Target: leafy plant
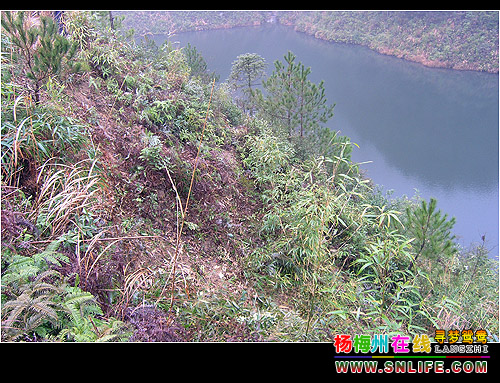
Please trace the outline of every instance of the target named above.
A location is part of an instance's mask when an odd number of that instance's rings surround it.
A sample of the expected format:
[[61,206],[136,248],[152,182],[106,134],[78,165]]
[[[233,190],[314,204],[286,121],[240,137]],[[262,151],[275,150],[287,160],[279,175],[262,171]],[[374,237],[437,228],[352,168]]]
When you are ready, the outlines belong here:
[[83,130],[83,126],[71,117],[59,115],[56,110],[41,107],[32,109],[21,96],[14,98],[15,89],[2,89],[2,124],[1,128],[2,138],[1,144],[2,148],[2,179],[10,184],[16,184],[22,173],[30,171],[35,172],[35,167],[52,157],[66,155],[72,152],[76,152],[82,147],[86,137]]
[[247,157],[243,161],[245,165],[249,167],[257,181],[260,185],[268,184],[273,188],[277,186],[281,174],[285,173],[291,162],[294,153],[293,149],[289,143],[280,139],[273,135],[268,129],[264,128],[258,135],[248,137],[246,145],[249,152]]
[[67,286],[65,290],[65,296],[62,305],[70,320],[69,324],[59,333],[57,337],[62,340],[66,339],[71,341],[82,342],[99,342],[127,340],[131,333],[124,323],[113,318],[103,321],[97,317],[103,314],[101,309],[97,304],[92,294],[83,291],[77,287],[71,287]]
[[69,39],[77,44],[78,48],[82,50],[88,49],[92,41],[96,39],[97,35],[97,32],[86,12],[66,12],[64,22],[65,28],[69,35]]
[[[38,273],[39,269],[30,262],[27,257],[22,257],[25,259],[16,259],[13,266],[8,267],[16,270],[9,270],[4,281],[4,277],[2,277],[2,282],[6,287],[2,287],[3,293],[10,296],[14,295],[15,299],[8,300],[2,303],[2,321],[2,338],[5,337],[10,340],[15,340],[34,331],[48,320],[54,327],[58,321],[58,312],[61,308],[57,301],[57,296],[61,292],[60,287],[48,281],[59,274],[52,270],[48,270]],[[17,289],[6,292],[5,288],[14,282],[16,280]],[[31,279],[24,278],[29,275],[34,277]]]
[[86,56],[92,68],[104,79],[108,78],[119,73],[120,64],[118,58],[118,52],[114,49],[110,49],[104,45],[100,44],[93,44],[93,45],[89,52]]
[[151,105],[144,109],[142,115],[145,119],[150,125],[166,126],[166,124],[171,122],[177,114],[177,107],[172,100],[166,100],[162,101],[156,100]]
[[408,330],[412,331],[416,330],[413,320],[422,300],[415,277],[409,267],[413,260],[409,244],[413,241],[393,232],[384,239],[379,239],[369,242],[365,252],[354,263],[360,267],[357,273],[359,277],[359,283],[364,286],[362,294],[370,304],[370,308],[366,313],[369,317],[379,321],[380,325],[400,326],[405,323],[409,326]]
[[168,163],[168,159],[164,158],[161,154],[162,147],[162,143],[159,137],[155,135],[150,132],[146,131],[145,135],[144,135],[142,140],[146,145],[141,151],[139,158],[145,161],[156,170],[160,170],[166,168]]

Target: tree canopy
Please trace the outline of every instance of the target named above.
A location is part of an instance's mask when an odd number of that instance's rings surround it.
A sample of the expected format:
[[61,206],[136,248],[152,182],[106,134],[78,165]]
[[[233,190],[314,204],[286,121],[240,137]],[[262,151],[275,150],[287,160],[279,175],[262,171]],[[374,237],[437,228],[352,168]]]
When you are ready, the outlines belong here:
[[246,54],[239,55],[233,63],[229,79],[230,84],[231,84],[235,90],[242,89],[243,95],[240,102],[245,109],[252,110],[253,88],[260,82],[258,82],[265,74],[265,68],[266,66],[265,59],[256,53],[244,53]]

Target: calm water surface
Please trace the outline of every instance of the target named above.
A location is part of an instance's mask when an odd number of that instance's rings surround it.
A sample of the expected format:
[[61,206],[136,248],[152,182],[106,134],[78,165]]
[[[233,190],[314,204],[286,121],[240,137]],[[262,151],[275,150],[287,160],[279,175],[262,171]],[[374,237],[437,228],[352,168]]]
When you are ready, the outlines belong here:
[[[467,247],[485,235],[491,256],[498,256],[498,188],[499,100],[498,75],[429,68],[392,57],[381,55],[363,47],[324,42],[282,26],[271,26],[185,33],[170,37],[171,41],[184,46],[189,42],[197,48],[206,60],[210,70],[216,71],[224,82],[228,78],[232,63],[238,55],[245,53],[259,53],[268,63],[267,74],[272,73],[274,60],[281,60],[288,50],[293,51],[299,61],[312,68],[311,81],[318,82],[324,79],[328,102],[336,104],[334,117],[327,123],[331,129],[339,130],[361,147],[353,149],[353,161],[373,161],[362,167],[371,179],[386,190],[393,190],[393,196],[414,196],[416,191],[424,198],[436,197],[440,210],[458,219],[453,231],[461,244]],[[159,43],[166,38],[157,36]]]

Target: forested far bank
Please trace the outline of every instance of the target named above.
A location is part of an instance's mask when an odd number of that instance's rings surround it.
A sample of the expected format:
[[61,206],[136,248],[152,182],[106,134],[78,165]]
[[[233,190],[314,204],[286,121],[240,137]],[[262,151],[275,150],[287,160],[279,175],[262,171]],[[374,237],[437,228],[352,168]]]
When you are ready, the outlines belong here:
[[420,63],[427,66],[498,73],[499,51],[498,11],[195,11],[129,11],[116,13],[125,16],[124,24],[135,29],[138,34],[169,34],[200,30],[263,25],[278,23],[327,41],[363,45],[381,53]]
[[392,12],[388,11],[372,12],[345,12],[291,12],[279,18],[281,23],[292,26],[298,31],[302,31],[324,40],[357,44],[366,46],[378,52],[421,63],[427,66],[448,68],[460,70],[474,70],[498,73],[498,12],[452,11],[410,11]]

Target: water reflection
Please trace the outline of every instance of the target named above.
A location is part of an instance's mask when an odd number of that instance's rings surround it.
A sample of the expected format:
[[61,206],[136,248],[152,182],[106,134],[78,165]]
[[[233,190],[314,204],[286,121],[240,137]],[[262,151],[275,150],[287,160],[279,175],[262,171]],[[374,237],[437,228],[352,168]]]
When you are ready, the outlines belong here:
[[[415,64],[403,63],[414,70],[401,70],[401,61],[393,59],[389,70],[387,70],[387,58],[380,59],[380,55],[373,55],[368,71],[352,69],[347,81],[339,75],[335,80],[337,97],[345,97],[339,99],[337,113],[342,116],[345,130],[354,132],[360,144],[369,143],[377,148],[389,165],[396,168],[405,175],[417,179],[420,184],[438,185],[444,188],[471,188],[477,191],[496,187],[498,183],[498,79],[496,75],[497,88],[491,86],[491,77],[486,87],[482,85],[489,75],[479,78],[475,76],[455,76],[454,71],[437,70],[440,81],[430,82],[428,73],[435,71]],[[351,65],[367,66],[357,61]],[[343,73],[349,73],[345,67]]]

